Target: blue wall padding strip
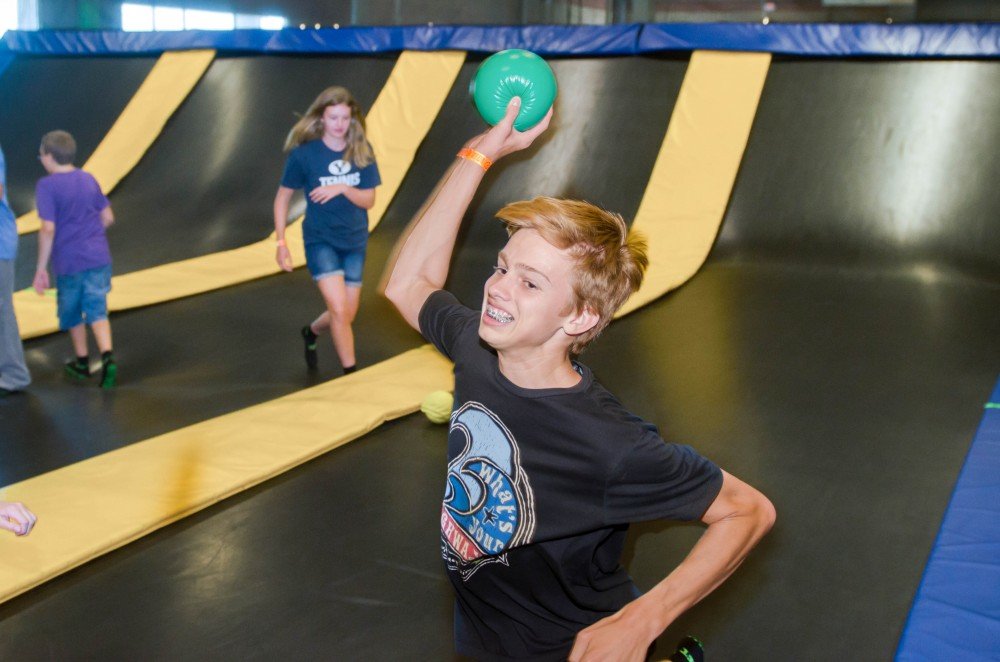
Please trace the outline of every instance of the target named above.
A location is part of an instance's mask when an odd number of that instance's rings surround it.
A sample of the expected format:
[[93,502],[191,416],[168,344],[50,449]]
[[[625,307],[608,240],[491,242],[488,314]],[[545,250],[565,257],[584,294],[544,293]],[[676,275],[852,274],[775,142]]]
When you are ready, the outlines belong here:
[[956,485],[897,650],[896,660],[902,662],[931,660],[996,661],[1000,655],[1000,408],[990,406],[1000,402],[999,382],[988,405]]
[[755,24],[668,24],[646,25],[640,36],[638,50],[642,52],[668,50],[716,50],[765,51],[778,54],[851,57],[858,56],[925,57],[1000,57],[1000,24],[920,24],[898,25],[868,24],[789,24],[767,25]]
[[453,50],[493,52],[509,48],[525,48],[546,56],[611,56],[667,51],[715,50],[760,51],[803,56],[976,57],[1000,57],[1000,24],[921,24],[899,25],[862,24],[639,24],[598,26],[406,26],[309,29],[160,32],[77,31],[8,31],[0,41],[0,51],[29,55],[67,55],[156,54],[167,50],[214,49],[221,52],[280,53],[375,53],[408,50]]

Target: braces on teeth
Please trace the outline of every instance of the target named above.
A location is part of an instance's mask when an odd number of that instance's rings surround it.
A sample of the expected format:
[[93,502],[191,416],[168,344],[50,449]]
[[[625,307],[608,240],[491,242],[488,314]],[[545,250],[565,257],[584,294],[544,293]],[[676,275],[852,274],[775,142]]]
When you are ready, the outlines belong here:
[[513,320],[512,316],[507,314],[488,306],[487,309],[487,315],[491,318],[499,322],[503,323],[507,323]]

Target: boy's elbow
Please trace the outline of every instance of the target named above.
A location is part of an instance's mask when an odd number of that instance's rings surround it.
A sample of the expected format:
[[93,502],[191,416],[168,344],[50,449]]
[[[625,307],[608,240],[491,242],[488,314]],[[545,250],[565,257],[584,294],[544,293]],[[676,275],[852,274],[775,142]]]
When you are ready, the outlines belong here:
[[743,494],[739,506],[739,510],[751,525],[752,536],[754,540],[758,540],[768,533],[773,527],[776,521],[776,510],[772,502],[763,493],[751,487],[747,492]]
[[757,498],[754,507],[755,518],[757,522],[761,537],[772,529],[776,521],[776,509],[772,502],[762,493],[757,492]]
[[398,309],[404,299],[403,289],[400,285],[397,279],[390,277],[383,290],[383,295]]

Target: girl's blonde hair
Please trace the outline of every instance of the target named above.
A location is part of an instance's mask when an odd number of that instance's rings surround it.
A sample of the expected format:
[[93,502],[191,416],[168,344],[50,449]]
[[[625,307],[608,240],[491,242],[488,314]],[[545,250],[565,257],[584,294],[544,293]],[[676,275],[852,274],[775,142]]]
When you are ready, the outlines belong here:
[[345,160],[353,163],[361,169],[374,161],[374,155],[366,139],[365,130],[365,119],[360,107],[350,92],[345,87],[333,86],[322,91],[311,105],[307,111],[292,128],[285,141],[284,150],[289,151],[306,142],[318,139],[323,136],[322,116],[327,107],[344,104],[350,108],[351,122],[346,138],[347,145],[344,156]]
[[622,217],[586,202],[537,196],[534,200],[510,203],[496,214],[505,223],[509,236],[522,229],[533,229],[551,244],[561,249],[568,249],[576,261],[575,279],[573,285],[576,311],[588,307],[599,316],[599,321],[592,329],[576,337],[570,348],[571,354],[579,354],[610,323],[614,314],[640,286],[648,263],[646,240],[639,233],[630,231]]

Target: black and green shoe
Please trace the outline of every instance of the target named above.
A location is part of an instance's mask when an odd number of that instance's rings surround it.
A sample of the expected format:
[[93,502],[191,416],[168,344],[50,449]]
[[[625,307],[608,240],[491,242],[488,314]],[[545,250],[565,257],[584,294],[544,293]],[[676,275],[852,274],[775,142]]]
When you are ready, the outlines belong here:
[[117,363],[112,359],[107,359],[102,362],[102,370],[100,384],[101,389],[110,389],[116,387],[117,373]]
[[304,343],[304,355],[307,366],[310,370],[316,369],[318,365],[317,348],[316,344],[318,337],[311,329],[308,324],[301,329],[301,333]]
[[87,360],[78,358],[69,361],[64,364],[64,373],[71,378],[78,380],[83,380],[89,378],[91,375],[89,364]]

